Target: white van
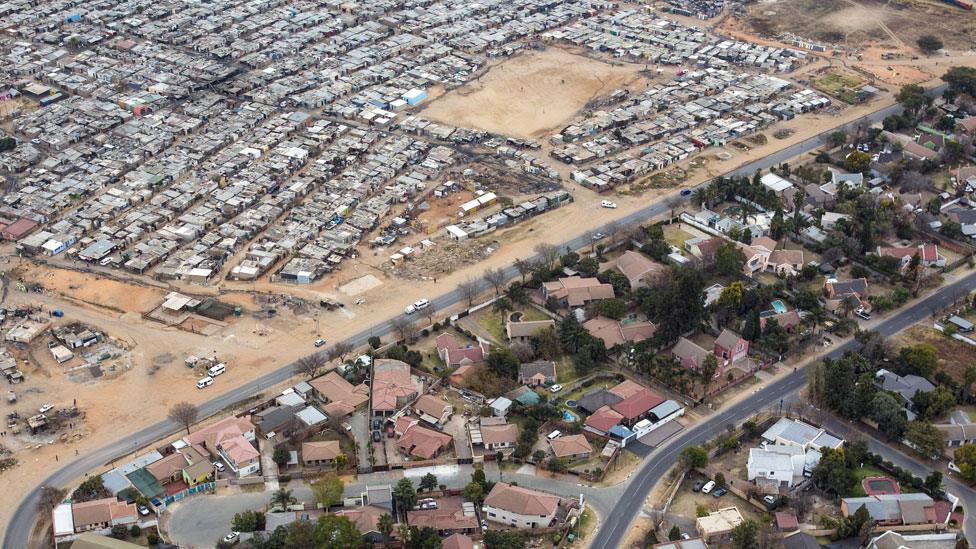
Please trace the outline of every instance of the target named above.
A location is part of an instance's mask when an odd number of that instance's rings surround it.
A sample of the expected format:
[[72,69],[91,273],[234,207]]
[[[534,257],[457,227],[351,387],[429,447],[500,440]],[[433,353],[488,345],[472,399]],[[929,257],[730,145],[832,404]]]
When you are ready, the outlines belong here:
[[704,495],[709,493],[715,488],[716,484],[715,482],[710,480],[702,487],[701,491]]
[[561,436],[561,432],[559,430],[555,430],[553,431],[547,435],[547,440],[552,440],[560,437]]
[[212,377],[208,376],[198,380],[196,385],[198,389],[203,389],[208,386],[213,384],[214,380]]
[[218,363],[218,364],[209,368],[207,372],[209,377],[215,377],[225,372],[227,366],[223,363]]

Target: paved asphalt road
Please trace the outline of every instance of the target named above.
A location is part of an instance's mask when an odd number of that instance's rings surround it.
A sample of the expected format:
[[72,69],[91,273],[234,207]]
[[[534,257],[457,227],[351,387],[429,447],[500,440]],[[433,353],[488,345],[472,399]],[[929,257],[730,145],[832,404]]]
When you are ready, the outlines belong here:
[[[173,421],[165,420],[149,426],[84,455],[68,463],[44,480],[43,485],[66,486],[75,479],[137,449],[166,437],[180,429]],[[825,137],[838,129],[851,129],[863,122],[873,123],[902,110],[900,106],[893,105],[865,116],[840,128],[835,128],[739,168],[726,175],[749,175],[757,170],[780,164],[790,158],[813,150],[821,145]],[[199,406],[200,417],[207,417],[268,388],[284,381],[293,375],[294,365],[289,364],[237,387]],[[19,505],[6,528],[3,547],[26,547],[36,516],[36,508],[40,491],[40,486],[30,492]],[[619,225],[628,225],[646,220],[666,212],[668,208],[664,199],[649,205],[618,220]],[[371,335],[385,335],[393,331],[392,318],[346,340],[357,347],[364,346]],[[436,310],[444,310],[464,300],[456,288],[431,300]],[[588,236],[582,235],[558,246],[579,249],[589,245]],[[645,475],[632,484],[642,486],[645,494],[650,487],[652,478]],[[504,270],[510,280],[518,275],[513,265]],[[673,449],[672,458],[680,448],[673,440],[665,449]],[[730,416],[719,423],[720,428],[736,417]],[[637,508],[624,506],[631,517]],[[941,93],[945,86],[934,89],[933,93]]]
[[[775,405],[799,390],[807,383],[806,372],[800,369],[768,385],[750,398],[733,405],[684,431],[647,457],[648,463],[637,474],[620,499],[615,512],[605,519],[592,544],[593,549],[619,548],[631,522],[643,505],[644,500],[657,481],[665,476],[684,447],[701,444],[715,437],[731,423],[737,424],[761,410]],[[903,309],[876,325],[875,330],[887,337],[931,316],[933,310],[942,308],[976,286],[976,271],[936,291],[913,306]],[[892,449],[878,440],[870,444],[872,451],[880,453],[890,460],[924,477],[930,472],[931,468]],[[976,508],[976,490],[950,480],[947,484],[949,491],[961,498],[967,511],[965,531],[976,535],[976,519],[970,515]],[[832,350],[828,357],[837,359],[847,350],[855,348],[856,343],[852,340]]]

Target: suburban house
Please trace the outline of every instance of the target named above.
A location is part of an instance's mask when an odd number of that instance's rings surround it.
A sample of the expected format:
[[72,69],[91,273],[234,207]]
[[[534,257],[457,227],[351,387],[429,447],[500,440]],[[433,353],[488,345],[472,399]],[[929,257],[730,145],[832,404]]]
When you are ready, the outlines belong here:
[[446,332],[439,335],[436,339],[436,344],[438,355],[448,368],[453,368],[480,363],[486,359],[489,352],[489,343],[480,340],[475,344],[471,344],[464,346],[459,345],[455,336],[450,333]]
[[454,534],[447,537],[442,540],[442,549],[476,549],[473,540],[468,536],[461,534]]
[[636,343],[652,337],[657,330],[657,326],[648,320],[623,322],[602,316],[597,316],[584,322],[583,327],[592,335],[602,340],[608,350],[625,343]]
[[561,307],[568,308],[582,307],[591,302],[615,297],[613,286],[609,284],[600,282],[597,278],[582,278],[578,276],[560,278],[555,281],[544,283],[542,289],[544,299],[554,298]]
[[841,498],[841,513],[845,518],[851,516],[861,507],[865,507],[875,523],[881,526],[929,524],[938,525],[947,523],[952,510],[952,504],[944,501],[936,502],[929,496],[923,493],[899,493],[850,498]]
[[929,267],[944,267],[946,263],[946,257],[939,255],[937,244],[921,244],[917,246],[905,247],[877,247],[877,255],[884,257],[893,257],[901,260],[901,270],[906,269],[914,256],[918,255],[920,260],[920,264]]
[[209,453],[200,446],[187,446],[167,456],[146,466],[146,470],[162,485],[182,482],[188,487],[194,486],[209,479],[214,474],[214,466],[209,458]]
[[621,272],[628,280],[632,290],[648,286],[648,281],[654,278],[655,275],[663,275],[668,272],[668,268],[664,265],[656,262],[636,251],[628,250],[621,255],[617,260],[615,265],[617,270]]
[[870,310],[871,307],[868,301],[869,293],[868,283],[865,278],[861,278],[844,281],[840,281],[836,279],[828,278],[825,282],[824,290],[827,298],[827,308],[833,312],[839,311],[841,302],[846,299],[853,300],[859,307],[863,307],[866,310]]
[[484,500],[483,510],[489,521],[500,523],[517,528],[546,528],[552,525],[556,516],[560,501],[559,497],[539,491],[512,485],[502,482],[497,482]]
[[544,330],[555,327],[555,321],[552,319],[529,321],[519,321],[517,322],[507,321],[505,326],[506,332],[506,339],[510,342],[527,342]]
[[631,380],[625,380],[616,386],[609,389],[601,388],[593,389],[581,397],[577,405],[578,409],[590,414],[584,422],[585,430],[603,436],[613,435],[623,439],[627,439],[645,434],[660,424],[683,414],[683,409],[672,400],[667,400],[653,391]]
[[583,395],[577,402],[577,407],[582,411],[589,414],[593,414],[599,409],[605,406],[610,407],[624,399],[605,388],[599,387],[590,390]]
[[774,494],[780,494],[800,484],[805,479],[805,473],[809,473],[820,461],[820,453],[814,449],[806,450],[800,446],[788,445],[774,445],[767,445],[763,448],[754,448],[750,449],[747,465],[747,479],[754,482],[763,493]]
[[747,356],[749,348],[749,342],[733,331],[728,329],[724,329],[714,343],[714,353],[719,359],[720,364],[725,365],[733,364]]
[[922,533],[916,534],[902,533],[889,530],[870,540],[866,546],[867,549],[954,549],[958,547],[957,542],[958,534],[954,532],[936,533]]
[[558,458],[564,458],[572,460],[579,460],[588,459],[592,452],[592,448],[585,436],[581,434],[562,436],[549,440],[550,449],[553,455]]
[[437,509],[407,510],[408,523],[418,528],[430,527],[437,531],[440,536],[445,536],[458,533],[463,534],[475,533],[480,527],[474,503],[463,501],[460,497],[452,496],[437,499]]
[[448,376],[449,384],[456,386],[460,386],[465,383],[468,377],[475,373],[476,369],[475,365],[471,364],[467,364],[459,367]]
[[623,415],[616,411],[610,405],[604,405],[588,416],[584,423],[586,429],[602,436],[608,436],[612,428],[620,424],[624,420]]
[[249,417],[239,417],[231,416],[194,432],[182,439],[191,446],[198,445],[206,450],[215,459],[222,459],[238,477],[243,477],[257,473],[260,469],[260,454],[252,443],[255,439],[254,427]]
[[518,377],[518,383],[531,386],[535,386],[550,385],[556,383],[556,366],[555,362],[549,361],[537,361],[529,363],[521,364],[519,368]]
[[453,406],[447,402],[435,396],[424,394],[414,404],[414,411],[424,421],[440,428],[449,420],[453,412]]
[[938,157],[938,153],[935,151],[913,141],[908,141],[903,144],[903,155],[909,158],[921,161],[928,160],[933,160]]
[[117,525],[129,526],[138,522],[137,504],[124,502],[112,497],[84,502],[66,503],[61,504],[53,511],[56,533],[70,529],[75,533],[97,530],[107,529]]
[[481,418],[479,428],[470,430],[470,436],[472,444],[477,445],[482,445],[485,450],[501,450],[515,447],[518,437],[518,426],[514,424],[509,424],[504,418],[490,417],[485,418]]
[[705,516],[696,518],[696,528],[699,534],[706,542],[711,543],[725,538],[729,536],[735,527],[744,522],[744,518],[736,507],[729,507],[712,512]]
[[336,511],[335,515],[344,517],[348,519],[356,525],[356,529],[361,533],[364,540],[371,545],[381,543],[385,540],[384,539],[378,524],[380,517],[389,512],[386,509],[372,505],[359,506],[361,507],[346,508]]
[[392,415],[417,397],[418,389],[411,375],[410,367],[407,363],[393,359],[375,359],[373,367],[373,380],[371,388],[371,405],[374,415],[387,416]]
[[451,444],[453,440],[452,436],[419,425],[419,420],[406,416],[402,416],[395,421],[394,432],[398,436],[397,445],[402,453],[422,459],[432,459]]
[[954,448],[968,444],[976,443],[976,424],[972,423],[952,423],[948,424],[936,424],[933,426],[942,431],[946,438],[946,445],[950,448]]
[[672,349],[671,354],[673,358],[680,362],[683,367],[688,369],[695,370],[701,367],[707,357],[711,353],[687,338],[681,337]]
[[903,376],[881,368],[875,375],[875,385],[884,391],[898,393],[907,408],[912,408],[912,399],[919,393],[926,393],[932,391],[937,387],[923,377],[918,375],[908,374]]
[[336,440],[324,441],[303,442],[301,448],[301,456],[302,462],[305,466],[309,467],[332,466],[336,457],[343,453],[341,448],[340,441]]
[[811,449],[818,450],[825,447],[833,449],[837,449],[841,447],[844,441],[828,433],[823,429],[817,428],[795,419],[787,418],[781,418],[762,434],[762,438],[769,444],[793,446],[801,447],[804,451]]
[[802,319],[797,310],[793,310],[780,313],[773,311],[767,311],[760,314],[760,329],[765,330],[766,324],[771,320],[776,320],[777,324],[783,328],[788,333],[792,333],[795,328],[800,325]]
[[325,405],[323,411],[330,417],[342,417],[352,414],[355,409],[369,400],[369,388],[364,383],[354,386],[335,371],[330,371],[329,373],[314,379],[309,382],[316,397]]
[[653,545],[651,549],[707,549],[707,547],[701,538],[695,537],[696,538],[682,539],[672,541],[668,541]]

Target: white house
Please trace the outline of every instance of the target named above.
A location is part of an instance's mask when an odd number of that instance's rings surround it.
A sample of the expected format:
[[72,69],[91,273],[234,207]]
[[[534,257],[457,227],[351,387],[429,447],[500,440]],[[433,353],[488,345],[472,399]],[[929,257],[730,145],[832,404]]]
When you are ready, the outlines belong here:
[[488,520],[517,528],[547,528],[554,522],[560,501],[559,497],[542,492],[508,484],[503,482],[497,482],[484,500],[483,511]]
[[764,448],[751,448],[747,464],[747,479],[754,482],[764,493],[778,493],[781,488],[792,488],[803,481],[805,474],[809,474],[819,461],[820,457],[820,452],[814,449],[806,450],[799,446],[789,445],[768,445]]

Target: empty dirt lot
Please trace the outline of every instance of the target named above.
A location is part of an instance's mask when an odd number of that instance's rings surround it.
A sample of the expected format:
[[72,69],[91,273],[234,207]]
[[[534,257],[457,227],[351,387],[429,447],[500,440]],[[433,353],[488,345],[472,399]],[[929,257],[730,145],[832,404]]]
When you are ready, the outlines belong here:
[[639,74],[644,65],[625,63],[610,64],[572,53],[562,48],[549,47],[543,51],[530,51],[500,62],[492,67],[479,79],[432,102],[422,113],[425,118],[453,125],[524,138],[541,138],[559,129],[573,118],[591,98],[608,93],[620,88],[643,91],[650,82]]

